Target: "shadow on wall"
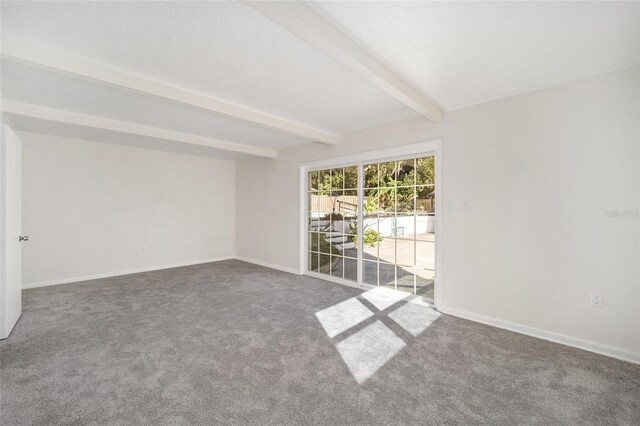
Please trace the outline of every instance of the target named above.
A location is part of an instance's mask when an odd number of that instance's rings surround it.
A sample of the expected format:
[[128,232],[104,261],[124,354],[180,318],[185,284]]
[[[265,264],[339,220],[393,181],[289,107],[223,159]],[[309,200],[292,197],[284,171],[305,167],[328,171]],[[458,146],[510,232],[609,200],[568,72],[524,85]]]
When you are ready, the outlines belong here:
[[[315,314],[326,333],[333,341],[343,360],[358,383],[362,384],[405,347],[407,343],[384,324],[379,318],[387,316],[415,338],[439,318],[441,314],[418,298],[412,295],[382,287],[378,287],[322,310]],[[370,323],[354,333],[348,333],[357,326]],[[368,307],[359,298],[366,300]]]

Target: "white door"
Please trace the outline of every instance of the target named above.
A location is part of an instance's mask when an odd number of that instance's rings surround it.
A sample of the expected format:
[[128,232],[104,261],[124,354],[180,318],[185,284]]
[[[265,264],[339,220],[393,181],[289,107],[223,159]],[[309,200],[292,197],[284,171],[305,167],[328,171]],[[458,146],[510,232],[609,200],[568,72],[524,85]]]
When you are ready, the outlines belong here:
[[435,302],[436,190],[436,154],[427,152],[420,156],[399,157],[338,167],[307,171],[307,197],[306,220],[308,224],[305,230],[307,244],[303,244],[307,253],[307,274],[349,284],[355,283],[389,288],[421,296],[430,303]]
[[21,235],[21,142],[17,135],[7,126],[3,124],[2,129],[0,148],[0,206],[1,210],[0,229],[1,243],[0,250],[1,255],[0,296],[0,339],[7,338],[21,314],[21,242],[25,239]]

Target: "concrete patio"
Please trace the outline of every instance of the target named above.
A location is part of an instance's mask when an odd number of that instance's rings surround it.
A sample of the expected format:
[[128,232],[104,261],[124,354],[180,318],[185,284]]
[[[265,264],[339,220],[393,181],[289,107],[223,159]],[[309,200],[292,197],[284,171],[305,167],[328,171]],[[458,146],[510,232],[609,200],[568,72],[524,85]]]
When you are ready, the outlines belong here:
[[[407,266],[414,263],[414,249],[417,260],[416,273],[416,293],[432,300],[434,288],[433,282],[435,267],[435,235],[430,233],[415,234],[415,248],[414,246],[414,234],[407,234],[398,239],[390,238],[385,238],[373,248],[365,244],[363,255],[363,283],[377,285],[379,275],[379,285],[407,292],[414,293],[413,266]],[[357,248],[348,248],[343,251],[345,262],[337,262],[331,274],[341,277],[344,268],[346,278],[355,280],[356,274],[356,269]],[[397,289],[394,283],[396,275],[396,269],[393,265],[398,263],[397,272]]]

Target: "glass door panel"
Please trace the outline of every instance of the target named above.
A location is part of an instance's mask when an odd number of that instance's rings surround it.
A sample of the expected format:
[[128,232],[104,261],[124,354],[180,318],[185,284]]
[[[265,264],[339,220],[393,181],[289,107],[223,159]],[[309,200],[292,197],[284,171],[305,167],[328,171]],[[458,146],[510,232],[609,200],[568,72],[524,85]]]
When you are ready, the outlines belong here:
[[[432,156],[366,164],[311,171],[308,174],[308,270],[342,280],[357,282],[360,266],[362,283],[377,286],[383,286],[433,299],[435,264],[435,160]],[[362,186],[362,229],[358,229],[359,201],[359,180]]]
[[420,294],[433,300],[433,290],[435,242],[435,162],[433,156],[367,164],[363,165],[363,180],[364,184],[363,201],[363,218],[365,241],[376,241],[373,245],[365,245],[363,249],[363,258],[370,263],[363,270],[363,282],[373,284],[377,277],[378,285],[415,294]]
[[343,280],[357,281],[357,261],[358,255],[357,246],[358,186],[358,166],[352,166],[312,171],[308,173],[309,186],[308,191],[308,222],[309,243],[308,247],[309,259],[308,270]]

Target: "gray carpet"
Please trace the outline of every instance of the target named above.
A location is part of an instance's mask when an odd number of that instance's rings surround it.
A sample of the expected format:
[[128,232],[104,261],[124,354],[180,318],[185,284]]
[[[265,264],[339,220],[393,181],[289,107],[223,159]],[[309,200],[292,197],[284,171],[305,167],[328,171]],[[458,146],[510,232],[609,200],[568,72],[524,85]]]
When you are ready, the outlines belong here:
[[[357,289],[231,260],[221,262],[23,291],[24,313],[10,338],[0,343],[2,425],[53,424],[351,424],[640,424],[640,366],[444,315],[438,316],[402,301],[383,303]],[[410,323],[425,313],[429,327]]]

